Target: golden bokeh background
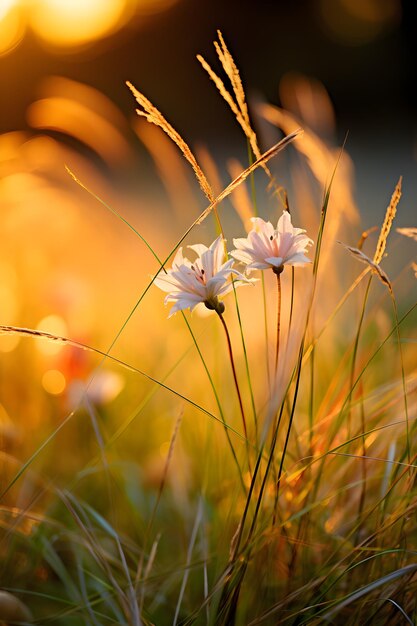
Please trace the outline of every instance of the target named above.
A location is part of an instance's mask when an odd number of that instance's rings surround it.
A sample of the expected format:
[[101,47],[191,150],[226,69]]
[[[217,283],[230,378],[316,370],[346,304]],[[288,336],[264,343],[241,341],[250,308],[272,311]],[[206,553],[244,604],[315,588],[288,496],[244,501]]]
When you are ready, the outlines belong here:
[[[416,41],[410,25],[408,4],[399,0],[229,0],[0,0],[0,324],[7,328],[0,335],[0,490],[5,489],[0,512],[0,587],[23,590],[40,618],[48,615],[48,593],[59,596],[64,589],[42,551],[46,544],[66,563],[67,549],[55,541],[55,522],[65,543],[70,499],[84,503],[116,527],[135,567],[151,519],[164,546],[155,557],[161,572],[188,571],[183,554],[195,516],[195,503],[203,493],[214,515],[206,520],[213,554],[228,554],[242,500],[227,439],[206,371],[210,372],[231,426],[239,460],[246,454],[230,365],[217,318],[201,307],[189,316],[194,338],[179,314],[168,320],[162,293],[148,282],[180,237],[208,205],[191,168],[167,134],[134,113],[137,105],[125,83],[130,81],[153,102],[190,145],[216,196],[248,166],[248,144],[235,118],[196,59],[198,52],[221,73],[212,43],[220,28],[241,72],[253,124],[262,152],[301,125],[305,135],[268,163],[275,178],[287,191],[293,222],[316,241],[324,192],[338,160],[321,255],[316,298],[306,341],[318,334],[317,350],[306,355],[290,454],[292,470],[283,496],[285,515],[294,520],[315,475],[301,476],[299,459],[327,453],[329,432],[350,387],[349,367],[363,295],[362,282],[333,313],[362,268],[337,241],[356,246],[360,239],[371,258],[392,192],[401,174],[404,186],[395,226],[415,227],[417,135],[414,65]],[[275,384],[271,377],[276,323],[276,276],[265,276],[265,302],[260,281],[253,288],[239,289],[240,321],[230,293],[225,307],[246,407],[259,409],[249,428],[254,442],[272,414],[271,407],[282,395],[298,354],[312,281],[311,267],[297,269],[293,293],[290,270],[283,273],[282,357]],[[362,409],[376,430],[362,440],[375,460],[404,448],[404,427],[390,439],[383,431],[402,401],[397,344],[391,339],[378,354],[356,402],[331,441],[337,446],[362,429]],[[338,542],[347,519],[357,519],[357,491],[341,490],[340,502],[327,512],[327,492],[339,499],[339,485],[362,480],[356,461],[363,450],[354,446],[351,460],[327,460],[323,516],[306,563],[322,559],[323,530]],[[233,237],[243,237],[254,212],[276,223],[282,208],[260,169],[218,207],[230,251]],[[392,230],[383,266],[392,281],[401,314],[415,294],[415,241]],[[358,370],[392,328],[392,306],[386,287],[375,279],[367,305],[356,366]],[[408,319],[404,328],[403,362],[415,391],[415,330]],[[191,232],[183,244],[211,243],[217,235],[215,220],[210,217]],[[243,328],[253,390],[252,407],[239,325]],[[165,623],[173,602],[174,586],[166,591],[172,604],[156,623]],[[158,605],[160,575],[150,588]],[[272,481],[265,496],[268,507],[275,497]],[[394,384],[387,384],[387,362],[395,372]],[[251,473],[245,470],[239,478],[249,487]],[[110,554],[110,571],[121,555]],[[73,550],[83,559],[84,543]],[[44,332],[65,340],[39,337]],[[280,582],[288,574],[277,570]],[[339,152],[349,130],[344,152]],[[409,408],[415,417],[415,399]]]
[[[0,7],[0,75],[2,82],[0,153],[0,199],[2,215],[0,266],[0,306],[3,323],[51,332],[107,350],[155,268],[155,260],[129,228],[110,211],[115,210],[145,237],[162,256],[206,205],[196,183],[174,144],[156,128],[135,117],[135,104],[123,82],[144,79],[143,88],[181,132],[193,143],[215,189],[219,192],[246,164],[246,146],[233,119],[194,59],[195,52],[207,51],[216,26],[227,27],[226,35],[237,49],[243,77],[249,84],[249,100],[265,149],[280,137],[276,127],[287,133],[300,124],[310,133],[298,154],[310,167],[309,186],[304,185],[302,168],[288,172],[292,156],[279,158],[273,168],[283,177],[296,211],[303,212],[310,227],[318,227],[314,212],[347,121],[351,122],[353,161],[346,156],[342,172],[338,199],[349,217],[344,226],[358,225],[358,212],[365,207],[363,227],[373,226],[401,172],[409,189],[415,185],[412,136],[402,130],[406,117],[397,120],[380,97],[380,60],[376,60],[374,89],[363,96],[379,100],[381,116],[399,130],[397,143],[386,145],[384,168],[391,184],[375,186],[374,177],[380,155],[375,147],[368,151],[366,143],[384,129],[364,111],[349,117],[331,98],[344,80],[355,85],[355,76],[343,65],[345,58],[363,66],[365,50],[379,50],[385,40],[395,52],[400,34],[405,41],[403,5],[397,0],[383,2],[346,0],[304,2],[298,10],[290,10],[281,3],[240,4],[242,22],[233,25],[234,3],[223,13],[215,2],[210,15],[204,2],[199,8],[188,0],[2,0]],[[72,406],[75,385],[87,382],[98,360],[67,347],[12,336],[1,337],[0,348],[8,371],[18,370],[22,358],[31,372],[35,366],[39,388],[48,398],[66,398],[60,412]],[[152,365],[150,346],[160,340],[160,323],[167,330],[161,297],[152,290],[138,314],[133,316],[114,349],[119,356]],[[251,214],[249,190],[242,186],[232,200],[238,212],[226,210],[226,223],[239,228],[239,216]],[[308,15],[315,14],[315,60],[309,77],[301,71],[310,61]],[[110,391],[106,398],[112,398],[121,392],[120,372],[107,372]],[[335,46],[340,56],[340,68],[322,57],[326,46]],[[267,194],[262,196],[265,214],[277,215],[278,208]],[[202,227],[200,236],[207,243],[215,234],[213,223]],[[282,110],[265,102],[272,89],[278,94]],[[17,407],[22,397],[9,385],[6,394]],[[403,96],[397,108],[412,109],[412,98]],[[295,46],[289,43],[296,28],[305,34]],[[69,168],[91,192],[76,184],[65,168]],[[39,411],[30,417],[34,424],[46,423]],[[362,178],[358,201],[355,195],[355,181]],[[283,40],[271,41],[272,26]],[[265,55],[273,49],[281,50],[280,58]],[[412,193],[403,200],[406,207],[412,203]],[[253,38],[253,49],[246,47],[245,39]],[[328,76],[328,89],[319,76]],[[206,40],[197,39],[212,28]],[[258,93],[250,91],[253,80]]]
[[132,20],[164,11],[177,0],[87,0],[6,0],[2,0],[0,7],[0,55],[9,53],[23,38],[28,28],[47,46],[57,51],[61,48],[71,48],[72,50],[89,45],[102,38],[117,32]]

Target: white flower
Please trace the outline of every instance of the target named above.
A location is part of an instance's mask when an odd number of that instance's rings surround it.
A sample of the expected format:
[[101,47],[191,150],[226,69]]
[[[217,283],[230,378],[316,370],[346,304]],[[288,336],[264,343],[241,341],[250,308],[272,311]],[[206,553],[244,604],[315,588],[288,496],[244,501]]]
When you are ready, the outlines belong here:
[[233,240],[236,250],[231,251],[231,256],[245,264],[248,271],[256,269],[265,269],[272,268],[277,275],[282,272],[285,264],[296,266],[312,262],[305,254],[307,246],[312,245],[313,241],[305,235],[305,230],[298,228],[294,228],[291,222],[291,217],[288,211],[284,211],[278,222],[276,230],[270,222],[265,222],[262,218],[256,217],[251,219],[253,226],[247,237]]
[[225,254],[224,241],[220,235],[208,249],[205,245],[199,244],[188,246],[199,255],[193,263],[183,256],[181,247],[179,248],[173,261],[172,269],[166,272],[160,272],[154,282],[156,286],[168,293],[165,299],[165,303],[174,302],[168,317],[179,311],[188,308],[192,311],[199,303],[204,303],[207,308],[221,314],[224,310],[224,304],[217,299],[227,293],[234,287],[229,279],[233,273],[239,279],[234,285],[248,284],[252,282],[232,267],[235,260],[231,259],[223,263]]

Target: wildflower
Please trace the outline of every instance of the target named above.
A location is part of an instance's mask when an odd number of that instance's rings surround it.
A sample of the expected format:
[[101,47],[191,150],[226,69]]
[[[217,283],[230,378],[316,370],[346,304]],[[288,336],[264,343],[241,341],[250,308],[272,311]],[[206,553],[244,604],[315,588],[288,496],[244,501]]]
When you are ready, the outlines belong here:
[[280,276],[286,264],[295,266],[303,265],[311,261],[305,254],[307,247],[314,242],[305,235],[305,230],[293,227],[289,211],[284,210],[282,215],[279,219],[276,230],[270,222],[266,222],[261,218],[256,217],[251,219],[253,226],[247,237],[233,240],[236,249],[231,252],[231,256],[245,264],[247,272],[257,269],[266,269],[271,268],[276,275],[278,300],[277,313],[277,325],[275,359],[275,371],[278,372],[278,363],[280,348],[281,304],[281,281]]
[[231,256],[245,264],[248,270],[272,268],[275,274],[280,274],[283,270],[285,265],[299,266],[311,262],[305,254],[307,246],[312,245],[313,241],[305,235],[305,230],[293,227],[289,211],[284,211],[278,222],[276,230],[270,222],[265,222],[261,217],[250,218],[254,226],[246,238],[233,239],[236,249],[231,252]]
[[224,312],[224,304],[218,299],[230,291],[233,286],[229,278],[234,274],[238,279],[235,285],[252,283],[233,267],[234,259],[225,260],[224,241],[220,235],[208,249],[205,245],[199,244],[189,246],[198,256],[193,263],[183,256],[182,248],[179,248],[174,259],[172,267],[167,273],[161,272],[155,280],[155,285],[168,293],[165,299],[165,303],[174,302],[168,317],[170,317],[177,312],[188,308],[192,311],[199,303],[204,303],[207,308],[216,312],[220,315]]

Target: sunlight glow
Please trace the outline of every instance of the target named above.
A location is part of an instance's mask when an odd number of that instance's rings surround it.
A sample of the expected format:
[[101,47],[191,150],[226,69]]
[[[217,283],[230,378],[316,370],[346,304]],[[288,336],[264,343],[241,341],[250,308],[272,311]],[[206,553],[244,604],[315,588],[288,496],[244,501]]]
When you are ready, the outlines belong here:
[[0,56],[12,50],[20,41],[24,33],[24,26],[20,14],[16,5],[16,0],[0,0]]
[[124,0],[86,0],[43,0],[32,14],[32,26],[37,33],[42,36],[45,40],[55,44],[81,44],[98,38],[112,31],[117,25],[123,14],[125,6]]
[[12,7],[16,4],[16,0],[1,0],[0,5],[0,20],[4,18],[11,8]]
[[[40,321],[37,327],[40,330],[62,337],[67,336],[68,332],[67,324],[64,319],[57,315],[49,315]],[[37,343],[37,347],[40,352],[45,355],[53,355],[58,354],[61,350],[64,344],[53,341],[42,340]]]
[[20,41],[24,33],[26,25],[31,28],[46,43],[54,47],[79,48],[113,33],[137,16],[145,17],[162,11],[179,0],[13,0],[0,0],[0,55],[10,52]]

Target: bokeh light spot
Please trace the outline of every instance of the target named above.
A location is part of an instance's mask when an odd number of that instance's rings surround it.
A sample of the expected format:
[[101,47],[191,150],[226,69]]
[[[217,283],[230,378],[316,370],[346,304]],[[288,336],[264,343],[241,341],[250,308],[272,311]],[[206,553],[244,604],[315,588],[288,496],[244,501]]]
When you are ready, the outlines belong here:
[[116,27],[124,12],[125,4],[123,0],[73,0],[44,0],[38,4],[33,12],[31,22],[34,29],[42,38],[54,44],[81,44],[99,38],[112,31]]
[[62,394],[66,387],[66,380],[62,372],[56,369],[52,369],[45,372],[42,378],[42,385],[46,392],[52,395],[58,395]]
[[[68,331],[67,325],[64,319],[56,315],[49,315],[41,320],[38,325],[37,329],[51,334],[56,336],[67,337]],[[37,342],[37,347],[40,352],[45,355],[54,355],[59,353],[63,347],[63,343],[52,341],[45,339]]]
[[386,0],[382,2],[378,0],[342,0],[319,0],[319,7],[323,26],[329,36],[340,44],[354,46],[366,45],[379,37],[397,25],[401,18],[401,6],[399,0]]
[[128,23],[139,24],[139,17],[145,18],[165,10],[179,0],[0,0],[0,55],[9,53],[20,41],[25,33],[26,27],[30,27],[47,45],[52,46],[55,50],[60,47],[78,49],[117,32]]

